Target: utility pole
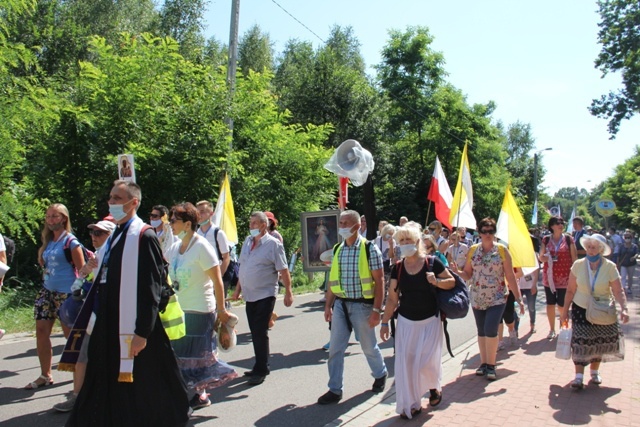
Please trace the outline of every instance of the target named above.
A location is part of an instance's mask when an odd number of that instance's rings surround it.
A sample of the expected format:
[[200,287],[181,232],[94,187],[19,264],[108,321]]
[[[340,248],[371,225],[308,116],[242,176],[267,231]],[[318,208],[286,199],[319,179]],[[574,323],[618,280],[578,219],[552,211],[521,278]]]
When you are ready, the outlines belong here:
[[[239,16],[240,0],[232,0],[232,6],[230,24],[229,47],[227,78],[227,82],[229,91],[228,104],[228,108],[231,109],[232,104],[235,91],[236,81],[236,76],[238,56],[238,36]],[[229,130],[230,139],[229,144],[229,152],[231,152],[233,145],[233,139],[234,121],[229,114],[225,120]]]

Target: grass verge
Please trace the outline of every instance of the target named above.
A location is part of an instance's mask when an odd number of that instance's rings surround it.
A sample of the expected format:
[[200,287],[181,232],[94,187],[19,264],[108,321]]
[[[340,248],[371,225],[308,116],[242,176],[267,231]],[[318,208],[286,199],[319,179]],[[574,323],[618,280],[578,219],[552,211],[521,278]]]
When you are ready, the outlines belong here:
[[[13,285],[18,281],[14,279],[10,288],[7,283],[2,289],[0,296],[0,329],[5,329],[8,334],[14,333],[33,332],[35,329],[35,322],[33,316],[33,307],[35,296],[37,291],[33,286],[21,285]],[[324,282],[325,273],[315,273],[310,277],[300,269],[295,271],[292,279],[294,295],[298,295],[319,292]],[[59,322],[54,325],[54,331],[60,331]],[[282,294],[285,288],[281,288]],[[242,305],[242,303],[234,304],[235,305]]]

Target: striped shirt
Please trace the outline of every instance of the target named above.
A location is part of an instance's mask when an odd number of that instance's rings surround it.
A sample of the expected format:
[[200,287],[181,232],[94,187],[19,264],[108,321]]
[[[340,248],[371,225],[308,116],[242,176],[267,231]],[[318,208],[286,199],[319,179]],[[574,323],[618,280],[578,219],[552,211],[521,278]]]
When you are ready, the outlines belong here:
[[[359,299],[363,298],[358,266],[361,242],[362,240],[367,241],[362,236],[358,236],[358,238],[352,246],[343,243],[339,253],[339,265],[340,283],[345,293],[345,297],[351,299]],[[370,245],[370,257],[368,261],[370,271],[378,270],[383,268],[382,255],[378,247],[373,244],[365,243],[365,245]]]

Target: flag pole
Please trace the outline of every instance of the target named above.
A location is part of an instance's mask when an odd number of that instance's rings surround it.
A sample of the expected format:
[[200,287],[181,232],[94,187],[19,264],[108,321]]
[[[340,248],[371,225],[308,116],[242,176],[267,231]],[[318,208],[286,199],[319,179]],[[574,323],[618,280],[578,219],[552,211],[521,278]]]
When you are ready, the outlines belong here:
[[431,204],[432,206],[432,202],[433,201],[429,200],[428,210],[427,215],[425,221],[425,227],[428,227],[428,223],[429,219]]

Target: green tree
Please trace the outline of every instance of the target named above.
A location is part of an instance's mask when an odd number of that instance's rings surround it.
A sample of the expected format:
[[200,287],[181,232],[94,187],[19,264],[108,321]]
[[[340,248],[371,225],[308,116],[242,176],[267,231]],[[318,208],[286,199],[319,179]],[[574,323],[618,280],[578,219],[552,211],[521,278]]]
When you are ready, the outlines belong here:
[[206,4],[206,0],[165,0],[159,14],[159,22],[157,32],[160,36],[167,36],[177,40],[180,46],[180,52],[185,58],[194,60],[201,59],[205,42],[202,34],[203,26],[203,15],[205,11]]
[[590,107],[591,113],[597,117],[609,119],[608,128],[611,140],[615,138],[623,119],[628,119],[640,111],[640,3],[635,0],[599,0],[598,3],[601,20],[599,27],[598,39],[603,48],[595,62],[595,66],[603,72],[603,77],[612,72],[621,72],[623,88],[616,92],[611,92],[593,101]]
[[238,64],[243,74],[248,75],[251,70],[261,73],[265,71],[272,72],[274,68],[274,59],[273,46],[268,34],[262,33],[258,25],[255,24],[247,30],[240,40],[238,50]]

